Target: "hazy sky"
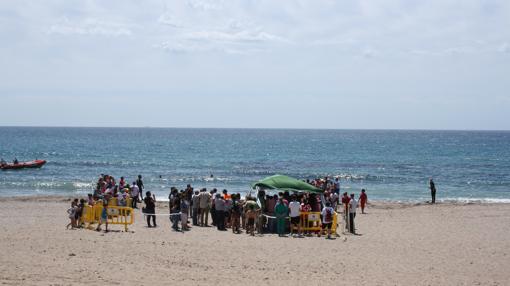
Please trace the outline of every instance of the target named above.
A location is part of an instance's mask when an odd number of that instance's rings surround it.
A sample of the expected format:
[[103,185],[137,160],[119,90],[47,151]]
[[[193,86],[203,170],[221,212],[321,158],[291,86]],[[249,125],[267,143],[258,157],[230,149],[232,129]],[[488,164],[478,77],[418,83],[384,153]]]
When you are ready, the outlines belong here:
[[202,0],[156,1],[41,1],[1,0],[0,8],[0,125],[89,126],[244,127],[341,128],[466,129],[510,129],[510,0],[441,0],[291,1],[277,0],[207,1]]

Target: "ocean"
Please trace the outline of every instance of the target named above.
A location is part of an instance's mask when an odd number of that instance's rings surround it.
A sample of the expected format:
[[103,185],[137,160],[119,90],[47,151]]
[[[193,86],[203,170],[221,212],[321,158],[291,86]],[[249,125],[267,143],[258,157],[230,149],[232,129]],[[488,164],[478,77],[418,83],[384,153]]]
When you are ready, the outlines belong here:
[[250,191],[250,183],[275,174],[282,174],[302,179],[328,176],[340,178],[342,192],[359,193],[362,188],[366,189],[369,199],[374,200],[406,202],[422,202],[429,199],[428,179],[434,178],[439,201],[480,202],[510,202],[510,131],[422,131],[378,130],[297,130],[275,129],[207,129],[163,128],[72,128],[50,127],[0,127],[0,156],[10,162],[15,156],[21,161],[43,159],[49,162],[40,169],[8,170],[0,172],[0,196],[43,195],[81,196],[91,193],[100,174],[110,174],[118,178],[123,175],[128,182],[133,182],[138,174],[142,174],[146,189],[154,192],[159,199],[167,198],[170,187],[175,186],[182,189],[189,183],[196,188],[217,188],[245,194]]

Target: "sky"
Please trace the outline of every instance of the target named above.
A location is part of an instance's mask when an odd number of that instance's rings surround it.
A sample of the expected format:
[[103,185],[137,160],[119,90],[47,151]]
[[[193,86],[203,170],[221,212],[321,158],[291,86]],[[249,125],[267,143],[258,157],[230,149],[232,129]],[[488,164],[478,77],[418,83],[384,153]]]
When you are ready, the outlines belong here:
[[68,126],[272,128],[395,129],[441,129],[510,130],[510,0],[484,0],[352,0],[346,1],[306,0],[273,0],[209,1],[203,0],[143,1],[1,0],[0,8],[0,126]]

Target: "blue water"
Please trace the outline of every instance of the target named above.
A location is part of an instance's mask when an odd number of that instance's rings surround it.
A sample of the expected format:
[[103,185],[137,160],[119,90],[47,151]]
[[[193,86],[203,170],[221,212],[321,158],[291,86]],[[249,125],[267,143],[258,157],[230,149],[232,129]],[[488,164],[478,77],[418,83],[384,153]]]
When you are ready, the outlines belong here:
[[182,188],[188,183],[196,187],[225,188],[233,192],[249,192],[249,183],[277,173],[304,179],[319,176],[340,176],[342,191],[358,193],[361,188],[366,188],[370,199],[396,201],[424,201],[429,199],[428,179],[433,176],[438,189],[438,196],[441,200],[510,202],[510,132],[490,131],[395,131],[349,130],[275,130],[253,129],[170,129],[148,128],[58,128],[0,127],[0,156],[7,160],[17,157],[20,161],[38,159],[44,159],[49,162],[42,168],[0,172],[0,196],[25,195],[76,195],[90,193],[99,174],[106,173],[117,177],[124,176],[132,182],[139,173],[143,175],[146,189],[155,192],[158,197],[166,197],[171,186]]

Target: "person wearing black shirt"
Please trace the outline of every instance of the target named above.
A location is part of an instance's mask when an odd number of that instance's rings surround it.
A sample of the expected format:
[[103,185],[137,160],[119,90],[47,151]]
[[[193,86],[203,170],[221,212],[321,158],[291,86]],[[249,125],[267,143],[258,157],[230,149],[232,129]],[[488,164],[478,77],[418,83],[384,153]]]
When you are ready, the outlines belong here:
[[142,179],[142,175],[138,175],[138,179],[136,181],[136,185],[137,185],[139,189],[139,193],[142,200],[143,200],[143,193],[144,185]]
[[[147,191],[144,199],[145,207],[143,211],[145,213],[147,220],[147,224],[149,228],[152,227],[156,227],[155,205],[156,200],[154,195],[151,195],[151,191]],[[151,226],[150,221],[151,217],[152,218],[153,226]]]
[[430,186],[432,200],[431,203],[433,204],[435,203],[436,193],[436,189],[435,184],[431,178],[429,182]]
[[169,217],[172,224],[172,229],[176,230],[174,231],[179,231],[178,223],[180,220],[180,203],[179,192],[177,188],[173,187],[172,186],[169,196],[168,195],[169,201],[169,207],[170,217]]

